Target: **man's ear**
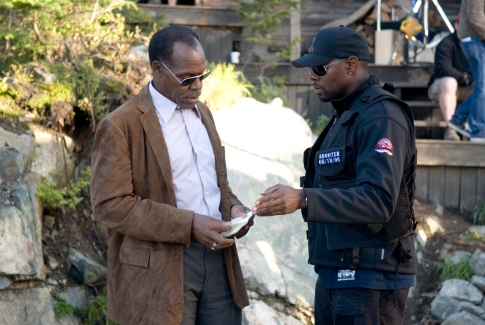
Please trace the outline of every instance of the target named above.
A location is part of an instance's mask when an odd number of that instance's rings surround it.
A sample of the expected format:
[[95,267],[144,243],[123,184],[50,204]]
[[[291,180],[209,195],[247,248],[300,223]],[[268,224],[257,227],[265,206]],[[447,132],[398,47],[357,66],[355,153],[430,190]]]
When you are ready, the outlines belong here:
[[350,56],[346,61],[346,65],[347,73],[350,74],[354,74],[357,69],[359,62],[357,58],[353,56]]
[[159,75],[159,76],[163,74],[164,67],[163,66],[159,61],[153,61],[151,66],[153,73]]

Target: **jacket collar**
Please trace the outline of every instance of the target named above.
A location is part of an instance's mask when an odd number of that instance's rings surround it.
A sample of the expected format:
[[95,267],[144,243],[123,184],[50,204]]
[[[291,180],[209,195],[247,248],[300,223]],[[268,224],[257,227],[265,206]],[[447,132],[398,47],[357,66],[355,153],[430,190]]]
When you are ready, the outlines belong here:
[[372,75],[363,81],[353,90],[350,93],[339,99],[330,101],[336,111],[338,115],[351,108],[358,97],[364,90],[374,85],[379,84],[379,81],[376,75]]

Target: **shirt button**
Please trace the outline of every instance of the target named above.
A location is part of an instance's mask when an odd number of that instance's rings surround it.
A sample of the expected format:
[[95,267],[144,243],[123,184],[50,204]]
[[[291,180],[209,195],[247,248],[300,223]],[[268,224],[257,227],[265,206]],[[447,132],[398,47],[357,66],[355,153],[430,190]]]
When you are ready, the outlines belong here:
[[178,254],[174,254],[173,257],[174,260],[176,260],[180,259],[180,256]]
[[207,197],[209,194],[209,192],[206,191],[205,194]]
[[202,167],[200,167],[200,170],[203,171],[205,169]]

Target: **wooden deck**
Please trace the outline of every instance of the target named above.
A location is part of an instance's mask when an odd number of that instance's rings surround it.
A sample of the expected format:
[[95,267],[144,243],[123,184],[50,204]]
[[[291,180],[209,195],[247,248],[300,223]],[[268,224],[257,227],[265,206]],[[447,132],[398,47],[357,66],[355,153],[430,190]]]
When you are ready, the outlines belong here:
[[455,142],[453,141],[431,140],[417,140],[418,160],[418,164],[415,195],[417,199],[449,207],[458,208],[469,211],[473,211],[477,203],[480,203],[485,197],[485,144],[472,143],[468,141]]

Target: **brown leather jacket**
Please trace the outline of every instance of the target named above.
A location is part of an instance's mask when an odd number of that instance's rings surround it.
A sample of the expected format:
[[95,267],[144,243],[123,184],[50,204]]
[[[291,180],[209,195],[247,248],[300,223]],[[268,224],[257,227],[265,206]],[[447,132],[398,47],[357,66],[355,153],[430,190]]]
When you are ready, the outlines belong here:
[[[183,312],[183,245],[190,245],[193,211],[177,209],[169,156],[157,115],[147,85],[139,93],[102,120],[97,129],[92,155],[91,200],[96,220],[108,227],[108,318],[124,325],[181,324]],[[228,186],[224,151],[209,109],[199,101],[198,107],[215,153],[216,171],[221,194],[220,210],[224,220],[230,220],[230,209],[233,204],[241,204]],[[234,245],[224,250],[225,260],[230,284],[236,305],[241,308],[249,304],[235,244]]]

